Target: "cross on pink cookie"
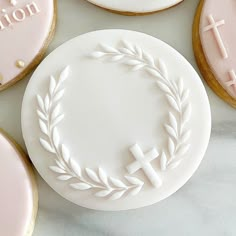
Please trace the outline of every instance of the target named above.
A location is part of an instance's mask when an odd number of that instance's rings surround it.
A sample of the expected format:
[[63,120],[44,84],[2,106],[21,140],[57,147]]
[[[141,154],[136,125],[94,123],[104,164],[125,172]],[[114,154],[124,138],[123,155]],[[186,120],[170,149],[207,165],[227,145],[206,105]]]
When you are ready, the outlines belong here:
[[236,74],[234,70],[231,70],[228,72],[230,79],[227,83],[226,81],[226,84],[228,87],[233,86],[236,91]]
[[216,22],[213,17],[214,16],[210,15],[209,14],[208,19],[209,23],[211,24],[205,27],[204,26],[203,32],[208,32],[206,31],[212,30],[214,35],[217,42],[218,47],[223,58],[226,59],[228,58],[228,54],[226,49],[225,47],[219,31],[218,28],[219,27],[225,24],[225,21],[223,20]]

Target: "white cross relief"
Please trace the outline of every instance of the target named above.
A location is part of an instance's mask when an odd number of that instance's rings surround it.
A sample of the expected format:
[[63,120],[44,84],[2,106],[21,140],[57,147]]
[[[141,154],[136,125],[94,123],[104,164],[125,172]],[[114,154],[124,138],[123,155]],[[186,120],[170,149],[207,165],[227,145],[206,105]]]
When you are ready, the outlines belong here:
[[138,144],[134,144],[130,149],[131,152],[136,160],[136,161],[132,163],[126,167],[128,171],[129,174],[133,174],[137,171],[141,169],[142,169],[147,177],[154,187],[158,188],[159,187],[162,185],[162,181],[155,171],[150,163],[152,161],[158,157],[159,155],[158,151],[154,148],[147,153],[145,155]]
[[208,19],[209,23],[211,24],[205,27],[204,26],[203,32],[206,32],[210,30],[213,30],[213,33],[216,39],[217,43],[218,46],[221,54],[224,59],[226,59],[228,58],[228,54],[226,49],[225,47],[219,31],[218,28],[219,27],[225,24],[225,21],[223,20],[216,22],[215,21],[212,15],[210,15],[209,14]]
[[235,90],[236,88],[236,74],[234,70],[231,70],[227,73],[229,73],[230,81],[226,82],[226,85],[229,86],[227,87],[234,86]]

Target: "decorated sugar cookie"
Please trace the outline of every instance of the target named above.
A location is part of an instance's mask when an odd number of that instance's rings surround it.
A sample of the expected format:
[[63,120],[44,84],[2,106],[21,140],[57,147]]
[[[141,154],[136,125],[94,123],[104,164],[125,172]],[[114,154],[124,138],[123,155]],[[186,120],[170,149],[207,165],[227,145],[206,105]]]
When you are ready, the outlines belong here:
[[233,26],[236,19],[235,13],[236,7],[236,2],[233,0],[218,1],[210,0],[202,0],[199,5],[195,20],[193,34],[193,42],[196,58],[200,69],[205,80],[214,91],[220,97],[231,105],[236,107],[236,59],[235,61],[236,53],[236,49],[235,45],[236,37],[235,31]]
[[140,1],[134,0],[118,0],[120,1],[114,0],[87,0],[90,2],[100,7],[111,11],[117,13],[125,15],[142,15],[152,13],[166,9],[167,9],[176,5],[182,2],[184,0],[138,0]]
[[31,166],[26,156],[20,148],[1,131],[0,132],[0,186],[1,190],[0,199],[0,235],[9,236],[28,236],[32,235],[37,209],[38,200],[36,184]]
[[25,93],[22,110],[22,124],[23,134],[30,157],[39,172],[49,185],[62,196],[78,205],[93,209],[106,210],[123,210],[137,208],[149,205],[164,199],[176,191],[188,180],[198,167],[205,153],[209,139],[211,125],[209,103],[205,90],[197,74],[188,62],[177,52],[169,46],[153,37],[141,33],[122,30],[106,30],[89,33],[78,37],[61,46],[46,58],[38,68],[30,81]]
[[0,91],[8,87],[24,77],[28,73],[40,62],[51,39],[54,31],[55,23],[54,0],[0,0],[0,52],[1,56],[0,71]]

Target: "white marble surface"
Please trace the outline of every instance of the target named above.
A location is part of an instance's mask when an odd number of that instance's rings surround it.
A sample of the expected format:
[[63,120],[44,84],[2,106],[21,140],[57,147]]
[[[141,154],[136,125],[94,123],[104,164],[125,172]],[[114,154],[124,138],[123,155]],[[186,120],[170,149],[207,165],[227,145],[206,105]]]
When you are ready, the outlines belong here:
[[[204,159],[198,171],[184,187],[171,197],[155,205],[142,209],[116,213],[88,210],[77,206],[61,198],[38,176],[40,201],[39,206],[39,211],[35,229],[34,236],[122,236],[186,235],[197,236],[201,235],[228,236],[236,236],[236,134],[236,114],[235,110],[222,101],[206,86],[211,105],[213,122],[212,135],[209,147]],[[191,44],[191,30],[194,14],[198,0],[185,0],[183,4],[164,12],[152,15],[140,17],[128,17],[113,14],[100,9],[82,0],[58,0],[58,22],[56,35],[48,51],[48,53],[67,40],[83,33],[98,29],[117,28],[136,30],[144,32],[159,38],[170,44],[186,57],[197,70]],[[20,114],[22,98],[28,80],[27,78],[11,88],[0,93],[0,127],[4,129],[10,134],[24,147],[24,143],[22,137],[20,123]]]

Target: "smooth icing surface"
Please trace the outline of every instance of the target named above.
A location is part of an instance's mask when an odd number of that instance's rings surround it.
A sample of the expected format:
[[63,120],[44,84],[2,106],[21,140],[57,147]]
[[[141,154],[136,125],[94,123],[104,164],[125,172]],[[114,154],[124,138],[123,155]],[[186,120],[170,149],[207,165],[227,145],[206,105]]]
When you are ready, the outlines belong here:
[[215,76],[218,81],[227,92],[234,98],[236,98],[236,78],[235,74],[236,68],[236,36],[234,28],[236,21],[236,17],[235,13],[236,9],[236,2],[233,0],[223,0],[225,1],[217,0],[205,0],[201,15],[200,26],[200,35],[202,47],[208,63]]
[[209,104],[205,90],[199,77],[190,64],[174,49],[157,39],[141,33],[122,30],[106,30],[89,33],[78,37],[66,43],[57,49],[44,60],[33,75],[26,90],[22,107],[22,127],[24,139],[31,158],[38,171],[50,186],[65,198],[79,205],[93,209],[106,210],[123,210],[141,207],[155,203],[167,197],[179,189],[192,175],[202,160],[208,144],[210,133],[211,124]]
[[54,0],[18,0],[14,1],[8,0],[0,0],[0,54],[4,55],[1,60],[0,67],[0,86],[8,84],[26,69],[40,52],[42,50],[47,39],[53,22],[54,12]]
[[31,178],[29,173],[28,168],[22,158],[21,154],[17,151],[15,146],[11,143],[6,138],[1,132],[0,134],[0,148],[1,152],[0,157],[0,186],[1,190],[0,199],[0,235],[9,236],[24,236],[29,235],[31,224],[32,219],[33,215],[33,204],[34,206],[33,198],[33,194]]
[[153,12],[165,9],[173,6],[179,3],[184,0],[138,0],[140,1],[132,0],[118,0],[120,1],[114,0],[87,0],[90,2],[101,7],[106,8],[112,10],[123,12],[146,13],[144,12]]

